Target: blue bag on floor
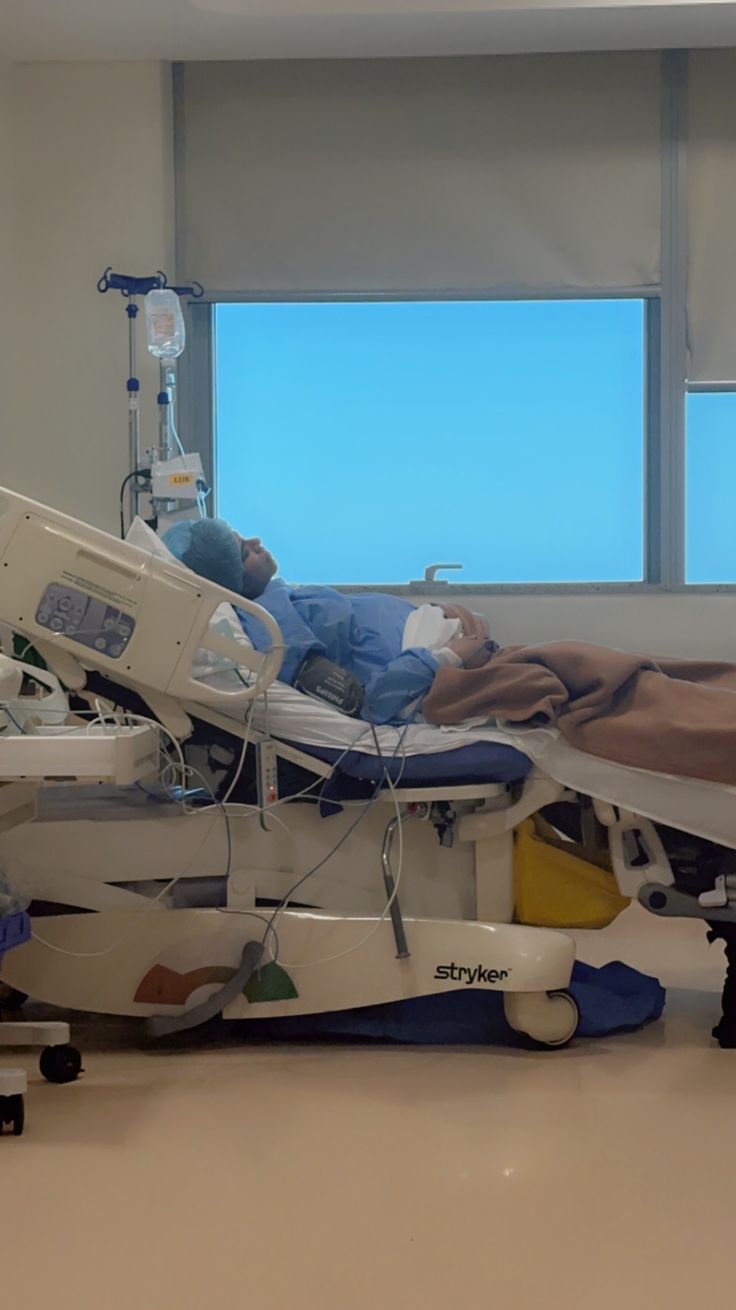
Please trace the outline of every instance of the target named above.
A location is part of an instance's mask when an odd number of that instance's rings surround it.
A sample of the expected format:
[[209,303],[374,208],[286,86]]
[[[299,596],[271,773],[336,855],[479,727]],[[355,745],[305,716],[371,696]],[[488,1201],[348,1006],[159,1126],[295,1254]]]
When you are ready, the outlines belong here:
[[[431,996],[414,998],[352,1010],[257,1021],[253,1034],[280,1040],[338,1037],[433,1045],[482,1045],[519,1041],[518,1037],[505,1021],[502,993],[468,988]],[[664,1008],[665,992],[658,981],[620,962],[612,962],[600,969],[576,961],[569,990],[577,1002],[580,1012],[579,1037],[601,1037],[636,1029],[659,1018]]]
[[598,1037],[636,1029],[661,1017],[664,1008],[666,993],[658,980],[626,965],[618,960],[596,969],[582,962],[575,963],[570,991],[578,1005],[580,1013],[578,1036]]

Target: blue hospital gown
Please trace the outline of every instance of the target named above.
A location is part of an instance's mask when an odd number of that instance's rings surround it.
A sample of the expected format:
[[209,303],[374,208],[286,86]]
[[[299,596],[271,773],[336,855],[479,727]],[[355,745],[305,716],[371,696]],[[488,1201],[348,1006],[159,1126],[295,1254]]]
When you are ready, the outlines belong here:
[[[358,594],[347,596],[329,587],[309,586],[292,587],[279,578],[272,580],[256,602],[269,612],[278,623],[287,647],[279,676],[280,680],[293,684],[300,665],[309,652],[320,653],[354,675],[365,689],[365,698],[360,716],[377,724],[400,723],[414,716],[406,711],[429,690],[438,666],[436,657],[426,648],[413,648],[402,651],[403,632],[407,617],[415,607],[399,597],[383,594]],[[238,610],[238,618],[257,651],[270,644],[265,628],[251,615]]]

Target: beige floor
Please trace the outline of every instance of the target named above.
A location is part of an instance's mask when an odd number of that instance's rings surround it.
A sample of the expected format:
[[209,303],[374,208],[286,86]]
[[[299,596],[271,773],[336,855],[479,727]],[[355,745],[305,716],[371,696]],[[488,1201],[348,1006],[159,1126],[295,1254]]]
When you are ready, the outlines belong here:
[[242,1046],[230,1039],[164,1053],[145,1049],[138,1033],[118,1025],[76,1028],[88,1065],[83,1081],[62,1089],[41,1083],[29,1056],[28,1130],[24,1138],[0,1140],[0,1295],[3,1305],[73,1307],[77,1310],[203,1310],[223,1306],[271,1310],[517,1308],[535,1306],[609,1310],[727,1305],[732,1302],[736,1138],[730,1116],[736,1102],[736,1053],[719,1052],[709,1040],[721,974],[720,950],[707,951],[699,925],[664,923],[630,910],[607,934],[581,934],[580,956],[595,962],[618,956],[657,972],[671,988],[666,1020],[645,1032],[547,1054],[490,1050]]

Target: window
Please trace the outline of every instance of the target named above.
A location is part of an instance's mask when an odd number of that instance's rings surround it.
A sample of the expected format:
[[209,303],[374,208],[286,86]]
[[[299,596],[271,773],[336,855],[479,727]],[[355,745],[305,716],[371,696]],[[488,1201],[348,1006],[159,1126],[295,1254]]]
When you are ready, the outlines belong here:
[[686,518],[686,579],[688,583],[736,583],[736,536],[734,532],[734,489],[736,485],[736,392],[698,392],[688,395],[687,407]]
[[635,581],[643,578],[645,308],[641,300],[605,300],[250,303],[219,304],[215,313],[216,464],[218,512],[246,535],[260,534],[279,559],[282,575],[296,582],[397,584],[420,578],[427,564],[457,562],[465,568],[449,580],[476,583]]

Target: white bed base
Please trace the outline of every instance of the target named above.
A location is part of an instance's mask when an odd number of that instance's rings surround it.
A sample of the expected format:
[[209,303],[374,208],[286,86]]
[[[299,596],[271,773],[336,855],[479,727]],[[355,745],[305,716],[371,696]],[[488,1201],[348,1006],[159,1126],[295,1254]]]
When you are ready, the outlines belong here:
[[[574,957],[573,942],[563,934],[513,925],[512,830],[520,820],[557,796],[561,789],[548,781],[532,780],[512,805],[505,787],[398,790],[395,798],[406,814],[401,895],[410,959],[398,959],[389,917],[375,927],[386,901],[381,882],[380,853],[386,826],[396,811],[390,793],[374,806],[332,862],[336,870],[310,879],[300,898],[319,908],[278,914],[279,960],[294,961],[293,994],[261,1001],[241,998],[224,1009],[224,1018],[254,1018],[342,1009],[476,985],[504,992],[509,1024],[549,1046],[567,1041],[575,1029],[574,1006],[555,995],[568,985]],[[256,905],[263,897],[277,902],[301,875],[334,847],[355,816],[351,809],[336,818],[320,819],[314,806],[295,803],[280,810],[292,830],[291,838],[268,816],[269,832],[250,817],[247,835],[235,836],[225,907],[221,910],[152,908],[150,887],[137,891],[136,884],[162,880],[190,861],[189,877],[219,878],[223,870],[223,821],[219,811],[166,818],[41,822],[0,837],[0,858],[23,858],[25,890],[34,898],[97,911],[92,914],[48,916],[37,920],[37,940],[7,956],[1,977],[13,988],[70,1008],[143,1016],[180,1014],[223,985],[249,939],[262,937],[272,912]],[[455,845],[442,847],[429,817],[432,803],[451,802],[459,810]],[[417,914],[413,905],[439,901],[447,917]],[[198,986],[178,1004],[181,976],[192,975]],[[411,810],[427,818],[413,822]]]
[[[137,806],[118,818],[113,805],[102,819],[75,817],[74,795],[68,796],[70,818],[51,819],[0,835],[0,860],[23,868],[24,884],[33,898],[91,910],[123,908],[138,900],[136,884],[162,883],[181,874],[182,885],[193,879],[222,879],[228,851],[223,816],[217,808],[186,816],[175,806]],[[394,794],[403,811],[442,802],[452,804],[458,816],[452,847],[441,846],[432,821],[405,822],[401,902],[410,915],[510,923],[513,916],[513,827],[561,794],[561,788],[550,780],[529,781],[514,804],[504,786],[399,790]],[[230,821],[232,853],[227,892],[228,904],[241,906],[265,899],[276,900],[337,845],[359,812],[350,806],[331,818],[321,818],[316,806],[297,801],[265,814],[266,829],[260,826],[257,815],[232,806]],[[332,859],[302,888],[298,902],[337,913],[380,913],[385,903],[380,860],[386,825],[395,813],[392,795],[383,792]],[[95,801],[82,814],[95,814]]]
[[[390,920],[377,921],[375,916],[337,916],[315,911],[258,912],[196,909],[143,913],[139,910],[38,920],[38,935],[57,948],[79,953],[65,958],[65,967],[54,972],[54,994],[59,1005],[146,1017],[181,1015],[218,990],[235,974],[247,942],[268,940],[267,924],[275,918],[279,944],[278,964],[270,963],[267,949],[265,966],[222,1014],[228,1019],[274,1018],[356,1008],[474,986],[503,992],[510,1024],[548,1045],[564,1044],[574,1033],[578,1021],[574,1004],[565,994],[574,959],[574,944],[567,936],[519,926],[408,918],[404,922],[410,955],[398,960]],[[47,977],[49,950],[36,939],[10,957],[9,981],[21,987]],[[108,960],[93,954],[111,947]]]

